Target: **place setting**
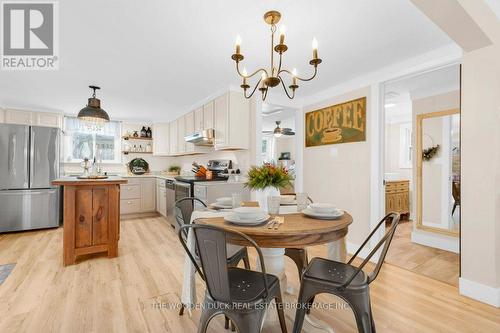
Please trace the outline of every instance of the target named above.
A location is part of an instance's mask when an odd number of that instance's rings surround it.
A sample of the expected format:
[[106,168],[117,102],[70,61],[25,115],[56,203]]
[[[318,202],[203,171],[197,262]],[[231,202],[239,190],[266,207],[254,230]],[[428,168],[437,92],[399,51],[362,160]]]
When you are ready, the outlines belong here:
[[270,219],[271,217],[270,215],[259,207],[237,207],[224,217],[224,220],[228,222],[236,225],[245,226],[256,226],[269,222],[274,221],[274,219]]
[[316,219],[325,220],[333,220],[338,219],[344,215],[344,211],[335,207],[334,205],[327,203],[310,203],[305,209],[301,210],[301,213],[306,216]]

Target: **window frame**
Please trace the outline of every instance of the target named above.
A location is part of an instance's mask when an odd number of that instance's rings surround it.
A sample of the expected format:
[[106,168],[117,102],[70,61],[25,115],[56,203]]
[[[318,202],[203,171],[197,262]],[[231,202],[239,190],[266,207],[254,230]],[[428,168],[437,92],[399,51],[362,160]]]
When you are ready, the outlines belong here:
[[[67,119],[75,119],[78,117],[74,116],[65,115],[63,119],[63,140],[61,154],[63,155],[61,159],[64,165],[78,165],[82,163],[84,159],[73,159],[72,156],[71,146],[68,147],[71,143],[72,134],[73,130],[68,130],[67,125]],[[114,143],[115,159],[111,160],[103,160],[101,165],[121,165],[123,161],[121,142],[122,136],[122,121],[111,121],[112,123],[116,123],[117,128],[114,137]],[[96,138],[99,133],[98,131],[94,131],[82,132],[74,131],[77,133],[85,133],[92,134],[92,156],[88,158],[92,161],[95,156],[96,148]],[[71,158],[68,161],[68,157]]]

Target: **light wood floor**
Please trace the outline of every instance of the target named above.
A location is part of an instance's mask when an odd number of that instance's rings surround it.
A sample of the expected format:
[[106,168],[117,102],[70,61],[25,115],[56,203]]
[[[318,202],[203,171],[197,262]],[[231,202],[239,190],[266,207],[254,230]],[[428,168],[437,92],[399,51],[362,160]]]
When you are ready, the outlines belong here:
[[[178,317],[176,309],[159,309],[154,305],[158,302],[178,302],[182,276],[181,271],[184,255],[174,233],[162,217],[122,221],[119,258],[96,257],[66,268],[62,268],[62,229],[28,232],[3,235],[0,239],[0,264],[17,263],[16,268],[0,287],[0,332],[195,332],[199,316],[199,310],[194,311],[193,316]],[[377,279],[371,286],[374,317],[379,332],[500,332],[500,310],[458,295],[457,288],[386,263]],[[332,325],[337,333],[356,332],[355,322],[351,310],[341,308],[336,310],[314,310],[315,314]],[[289,280],[297,287],[297,273],[290,260],[287,264]],[[211,322],[211,332],[224,332],[221,318],[217,318]],[[325,255],[325,248],[322,246],[310,249],[311,256]],[[318,300],[322,302],[341,302],[333,297],[321,295]],[[203,293],[201,281],[198,281],[199,300]],[[279,328],[265,330],[266,333],[279,332]],[[288,324],[290,330],[292,325],[291,319]]]
[[427,276],[452,285],[458,287],[459,269],[459,255],[455,253],[425,246],[411,242],[411,237],[412,225],[411,221],[406,221],[399,224],[389,250],[386,257],[386,262],[402,268],[407,269],[413,272]]

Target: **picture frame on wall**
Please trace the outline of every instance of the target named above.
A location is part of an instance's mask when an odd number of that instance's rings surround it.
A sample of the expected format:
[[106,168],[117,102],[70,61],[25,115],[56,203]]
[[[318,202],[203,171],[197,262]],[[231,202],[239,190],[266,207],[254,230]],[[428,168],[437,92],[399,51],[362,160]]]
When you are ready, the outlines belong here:
[[308,147],[355,142],[366,141],[366,97],[363,97],[309,112],[305,113],[305,146]]

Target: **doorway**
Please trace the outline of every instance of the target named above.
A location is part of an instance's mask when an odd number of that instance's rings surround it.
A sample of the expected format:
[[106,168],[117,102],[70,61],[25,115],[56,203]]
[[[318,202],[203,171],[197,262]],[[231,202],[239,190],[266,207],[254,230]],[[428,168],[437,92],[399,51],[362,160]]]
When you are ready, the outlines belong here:
[[403,216],[385,260],[389,263],[458,287],[459,270],[460,216],[460,65],[456,64],[386,82],[384,86],[384,166],[385,206],[386,212],[397,211]]

